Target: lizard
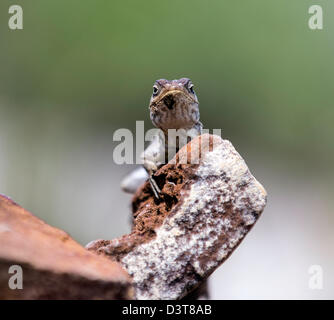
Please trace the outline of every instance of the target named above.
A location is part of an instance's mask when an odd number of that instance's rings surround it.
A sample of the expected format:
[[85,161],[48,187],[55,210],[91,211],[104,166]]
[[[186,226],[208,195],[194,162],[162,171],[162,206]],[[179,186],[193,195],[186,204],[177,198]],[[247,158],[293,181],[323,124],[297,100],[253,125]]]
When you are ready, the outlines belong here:
[[149,105],[150,118],[153,124],[156,128],[160,129],[160,133],[155,136],[149,146],[145,149],[141,155],[143,166],[133,171],[124,178],[121,184],[122,189],[126,192],[134,193],[140,185],[148,179],[155,197],[159,200],[159,195],[161,191],[154,179],[153,175],[166,161],[164,160],[172,157],[186,144],[196,136],[201,135],[203,126],[199,120],[200,116],[199,109],[199,102],[194,89],[194,85],[188,77],[175,80],[170,80],[162,79],[156,80],[153,86],[153,90]]

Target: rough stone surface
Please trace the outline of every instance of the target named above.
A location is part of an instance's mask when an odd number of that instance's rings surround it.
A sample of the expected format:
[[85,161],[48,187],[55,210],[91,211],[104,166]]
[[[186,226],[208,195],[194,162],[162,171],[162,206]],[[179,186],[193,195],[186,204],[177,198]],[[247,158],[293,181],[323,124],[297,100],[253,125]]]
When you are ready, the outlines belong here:
[[[125,270],[118,264],[88,251],[72,239],[64,232],[48,225],[19,206],[9,199],[0,195],[0,299],[129,299],[133,297],[133,291],[130,278]],[[23,270],[23,289],[9,290],[8,282],[12,274],[8,274],[10,265],[20,265]]]
[[155,178],[162,192],[160,200],[155,200],[148,183],[144,184],[136,193],[133,200],[133,214],[134,220],[132,233],[113,240],[97,240],[90,243],[88,249],[108,256],[112,259],[119,261],[133,278],[137,299],[180,299],[188,294],[202,283],[218,266],[222,264],[239,244],[257,220],[266,205],[266,192],[262,186],[251,174],[244,161],[234,148],[230,142],[219,137],[206,134],[192,140],[189,144],[181,149],[171,161],[156,172]]

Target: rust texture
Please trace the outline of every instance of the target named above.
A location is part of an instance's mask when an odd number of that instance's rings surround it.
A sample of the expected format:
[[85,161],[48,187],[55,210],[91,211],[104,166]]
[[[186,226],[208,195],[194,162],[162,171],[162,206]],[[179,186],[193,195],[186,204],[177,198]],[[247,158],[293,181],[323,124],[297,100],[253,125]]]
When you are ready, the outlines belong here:
[[[6,197],[0,195],[0,299],[129,299],[133,297],[133,291],[130,278],[125,270],[117,263],[105,258],[89,252],[63,231],[48,225]],[[12,264],[22,266],[23,274],[23,289],[10,289],[8,284],[9,278],[14,275],[9,273],[9,268]]]
[[171,161],[156,172],[154,177],[162,192],[160,200],[155,199],[147,182],[135,194],[132,202],[133,214],[133,226],[131,234],[112,240],[96,240],[87,245],[88,249],[120,262],[133,278],[137,299],[180,299],[189,295],[205,281],[209,275],[225,261],[237,247],[258,219],[266,204],[266,192],[262,186],[251,174],[244,161],[234,148],[230,142],[219,137],[206,134],[194,139],[181,149]]

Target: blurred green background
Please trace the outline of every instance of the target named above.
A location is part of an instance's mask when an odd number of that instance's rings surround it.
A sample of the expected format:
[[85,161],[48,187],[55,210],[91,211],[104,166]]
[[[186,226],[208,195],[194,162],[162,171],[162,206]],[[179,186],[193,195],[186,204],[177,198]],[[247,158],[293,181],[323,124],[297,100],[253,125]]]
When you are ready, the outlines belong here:
[[[253,173],[269,192],[268,205],[258,224],[233,256],[213,275],[212,292],[214,298],[334,298],[333,253],[333,220],[334,105],[334,2],[326,0],[308,1],[269,0],[189,1],[82,1],[2,0],[0,6],[0,190],[50,224],[64,229],[82,244],[97,238],[113,238],[129,231],[129,196],[122,193],[119,187],[120,180],[132,167],[115,165],[112,158],[114,129],[124,128],[135,129],[135,120],[145,120],[146,129],[152,128],[147,109],[154,80],[161,78],[173,79],[183,77],[191,78],[200,101],[201,119],[206,128],[222,128],[223,137],[230,140],[245,159]],[[314,4],[322,5],[324,12],[324,30],[314,32],[308,28],[308,8]],[[324,269],[324,289],[315,291],[308,288],[308,266],[319,263]],[[8,7],[13,4],[21,5],[24,12],[24,30],[11,31],[8,27]]]

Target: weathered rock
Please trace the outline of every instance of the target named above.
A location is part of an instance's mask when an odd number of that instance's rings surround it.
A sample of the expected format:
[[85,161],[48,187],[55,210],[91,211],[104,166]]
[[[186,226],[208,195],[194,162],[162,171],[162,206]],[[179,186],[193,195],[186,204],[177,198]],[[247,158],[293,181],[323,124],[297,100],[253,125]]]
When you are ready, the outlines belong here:
[[[0,196],[0,299],[129,299],[133,297],[133,291],[130,278],[124,269],[117,263],[88,251],[72,239],[64,232],[48,225],[19,206],[4,196]],[[14,274],[9,274],[9,267],[13,265],[20,265],[23,270],[23,289],[10,290],[8,280]]]
[[134,221],[132,233],[113,240],[95,240],[86,247],[90,250],[107,255],[113,260],[118,260],[133,278],[137,299],[180,299],[197,287],[220,265],[228,258],[257,220],[266,205],[266,192],[259,182],[252,176],[244,161],[229,141],[223,140],[219,137],[206,134],[194,139],[186,146],[166,165],[157,171],[155,179],[162,191],[161,200],[156,201],[147,182],[136,193],[133,200],[133,213]]

